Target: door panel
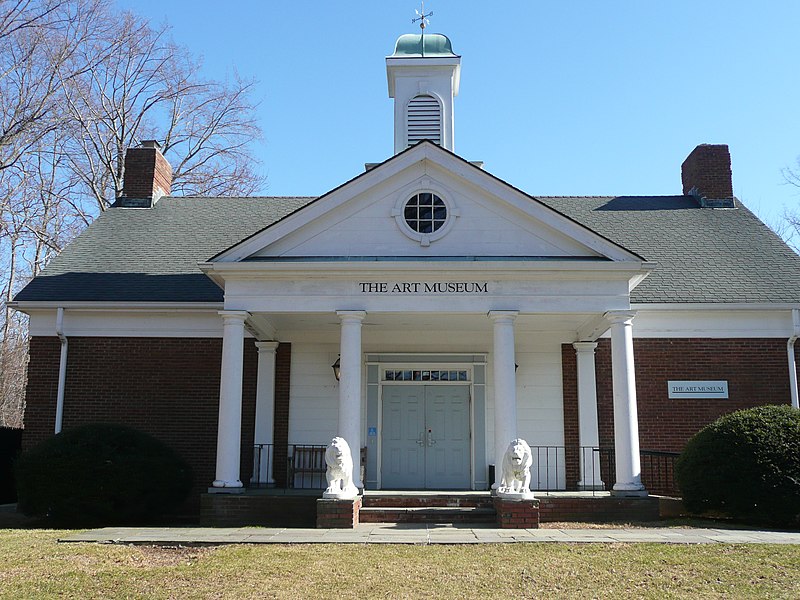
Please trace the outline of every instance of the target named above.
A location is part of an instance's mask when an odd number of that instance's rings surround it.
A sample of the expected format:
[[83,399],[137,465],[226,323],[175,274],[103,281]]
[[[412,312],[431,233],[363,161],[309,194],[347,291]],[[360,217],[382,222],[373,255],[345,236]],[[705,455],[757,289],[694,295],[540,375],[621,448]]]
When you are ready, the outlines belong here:
[[469,388],[465,386],[427,386],[425,390],[426,408],[426,421],[431,439],[426,449],[426,489],[468,489],[470,484]]
[[383,392],[382,439],[382,486],[388,489],[414,489],[419,487],[424,479],[425,453],[424,446],[418,443],[424,428],[424,388],[420,386],[384,386]]
[[384,489],[470,489],[469,387],[465,386],[389,386],[383,386],[381,483]]

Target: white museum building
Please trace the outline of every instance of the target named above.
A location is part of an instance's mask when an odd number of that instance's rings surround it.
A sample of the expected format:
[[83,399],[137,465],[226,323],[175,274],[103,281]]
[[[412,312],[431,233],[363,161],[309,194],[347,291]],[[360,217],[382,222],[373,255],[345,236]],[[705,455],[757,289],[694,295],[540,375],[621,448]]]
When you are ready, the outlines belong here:
[[[643,495],[641,449],[679,451],[691,434],[724,412],[761,403],[798,403],[793,343],[800,331],[800,259],[733,196],[728,148],[721,145],[699,145],[683,163],[682,193],[671,196],[611,197],[540,197],[529,195],[455,153],[454,103],[459,91],[461,60],[443,34],[401,35],[386,62],[389,96],[394,100],[394,155],[317,198],[182,198],[169,196],[170,167],[154,142],[129,151],[125,195],[15,298],[14,307],[31,315],[31,365],[52,383],[27,392],[32,441],[88,419],[121,420],[154,432],[194,463],[202,491],[232,492],[257,485],[283,485],[286,475],[273,464],[279,446],[325,445],[339,435],[353,448],[355,485],[368,490],[488,490],[491,465],[500,464],[510,441],[522,437],[533,448],[533,490],[607,490],[619,495]],[[101,398],[79,379],[112,380],[127,369],[150,364],[131,385],[137,400]],[[93,374],[90,356],[103,356],[114,371]],[[170,365],[178,346],[185,362]],[[608,448],[609,471],[599,464]],[[280,347],[292,349],[282,365]]]

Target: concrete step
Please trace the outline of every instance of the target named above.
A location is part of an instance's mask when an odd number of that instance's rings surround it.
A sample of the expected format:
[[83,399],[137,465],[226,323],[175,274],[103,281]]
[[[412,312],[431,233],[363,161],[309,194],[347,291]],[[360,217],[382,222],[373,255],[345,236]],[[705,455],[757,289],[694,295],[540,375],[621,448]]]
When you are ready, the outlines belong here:
[[365,523],[481,523],[495,522],[496,516],[495,508],[475,507],[361,507],[359,521]]
[[433,494],[397,493],[376,495],[368,492],[363,497],[363,507],[374,508],[479,508],[493,509],[493,501],[489,493],[483,494]]

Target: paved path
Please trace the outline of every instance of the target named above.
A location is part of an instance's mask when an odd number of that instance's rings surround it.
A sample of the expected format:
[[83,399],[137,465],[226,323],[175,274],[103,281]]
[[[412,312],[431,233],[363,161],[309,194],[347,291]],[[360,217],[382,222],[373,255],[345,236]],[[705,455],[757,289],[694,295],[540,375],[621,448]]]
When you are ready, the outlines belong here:
[[328,543],[453,544],[535,542],[586,543],[627,543],[640,542],[686,544],[726,543],[733,544],[759,543],[776,544],[800,544],[800,532],[739,529],[673,528],[547,529],[500,529],[489,527],[413,524],[363,524],[352,530],[337,529],[241,528],[136,528],[109,527],[72,535],[59,541],[66,542],[86,542],[176,545],[199,544],[224,544],[237,543],[260,544]]

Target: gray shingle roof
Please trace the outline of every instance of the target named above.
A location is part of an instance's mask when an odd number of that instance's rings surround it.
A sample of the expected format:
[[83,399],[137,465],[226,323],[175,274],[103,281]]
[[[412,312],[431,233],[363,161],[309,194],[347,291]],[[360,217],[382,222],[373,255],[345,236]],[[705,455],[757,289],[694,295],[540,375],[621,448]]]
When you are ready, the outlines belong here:
[[[198,269],[197,265],[315,199],[306,197],[256,198],[162,198],[153,209],[110,208],[14,298],[18,301],[117,301],[222,302],[222,291]],[[658,262],[658,268],[632,292],[632,301],[643,303],[767,303],[800,302],[800,258],[746,208],[728,209],[700,208],[690,196],[666,196],[658,197],[543,197],[538,200],[650,261]]]
[[633,303],[800,303],[800,258],[773,232],[738,201],[736,209],[701,208],[691,196],[662,196],[658,197],[544,197],[539,200],[649,260],[658,263],[658,267],[631,293]]
[[223,291],[198,269],[197,265],[246,237],[303,206],[315,198],[305,197],[216,198],[169,197],[160,199],[153,209],[111,208],[100,216],[14,298],[18,301],[147,301],[170,302],[222,302]]

